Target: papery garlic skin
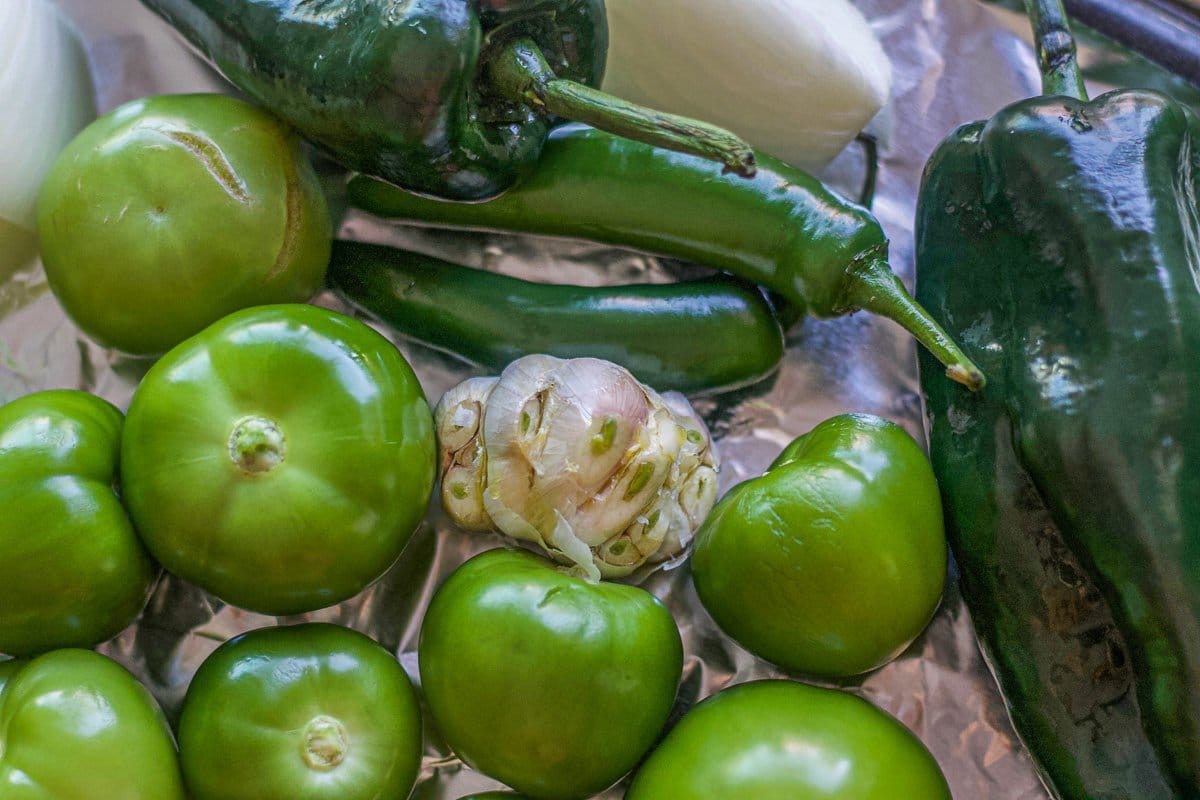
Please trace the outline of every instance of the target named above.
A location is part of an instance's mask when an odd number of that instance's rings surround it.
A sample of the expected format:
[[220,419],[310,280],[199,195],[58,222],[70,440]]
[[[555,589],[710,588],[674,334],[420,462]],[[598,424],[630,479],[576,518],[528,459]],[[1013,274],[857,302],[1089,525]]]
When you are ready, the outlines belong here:
[[435,411],[435,424],[438,437],[440,458],[440,488],[443,506],[460,527],[474,531],[487,531],[492,529],[492,523],[484,507],[483,494],[486,477],[486,458],[480,434],[485,406],[498,378],[475,378],[461,383],[445,394]]
[[682,551],[715,502],[718,461],[710,435],[682,395],[659,396],[618,365],[592,358],[566,360],[535,354],[513,362],[498,378],[475,378],[445,394],[435,413],[441,451],[442,505],[455,523],[469,532],[496,529],[517,539],[535,543],[591,580],[627,575],[645,563],[666,560]]

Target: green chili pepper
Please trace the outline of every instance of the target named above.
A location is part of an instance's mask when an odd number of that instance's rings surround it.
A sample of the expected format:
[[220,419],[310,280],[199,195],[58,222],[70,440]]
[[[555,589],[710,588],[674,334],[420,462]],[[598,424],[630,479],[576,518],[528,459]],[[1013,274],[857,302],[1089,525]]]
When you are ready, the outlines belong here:
[[630,369],[638,379],[657,389],[697,392],[729,389],[751,384],[777,369],[783,354],[783,335],[764,296],[754,288],[725,278],[670,284],[588,287],[541,284],[456,265],[411,252],[355,242],[337,242],[327,280],[341,296],[405,334],[434,347],[452,352],[495,373],[526,354],[543,353],[565,358],[590,356],[612,361]]
[[476,200],[502,193],[535,164],[552,120],[557,117],[580,120],[605,129],[720,161],[726,169],[746,176],[754,173],[754,154],[748,145],[727,131],[692,120],[645,109],[598,91],[607,57],[607,24],[603,0],[344,0],[317,3],[292,0],[142,0],[189,39],[232,83],[350,168],[385,179],[413,191],[454,200]]
[[976,390],[984,385],[983,375],[907,292],[887,264],[887,240],[879,224],[867,210],[836,195],[814,177],[762,154],[757,174],[751,181],[722,174],[720,168],[701,159],[618,138],[585,126],[569,125],[554,130],[537,167],[518,187],[487,203],[467,204],[432,201],[362,177],[350,182],[350,203],[382,216],[425,224],[512,231],[579,238],[654,252],[722,269],[771,289],[800,312],[828,318],[863,309],[891,317],[910,331],[946,365],[948,376]]
[[974,621],[1009,702],[1017,729],[1062,799],[1149,800],[1200,798],[1200,301],[1196,280],[1200,218],[1197,209],[1200,123],[1191,111],[1156,91],[1121,90],[1087,102],[1061,2],[1030,0],[1046,95],[1010,105],[990,120],[961,127],[942,144],[927,168],[917,220],[919,295],[993,379],[988,392],[972,397],[951,393],[926,375],[933,465],[943,488],[948,528]]

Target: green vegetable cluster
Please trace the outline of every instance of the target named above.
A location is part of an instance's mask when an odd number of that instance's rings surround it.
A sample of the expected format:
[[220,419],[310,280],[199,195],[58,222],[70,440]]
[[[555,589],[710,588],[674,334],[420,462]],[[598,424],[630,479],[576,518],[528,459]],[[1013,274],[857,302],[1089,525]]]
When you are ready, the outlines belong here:
[[[1121,91],[1087,101],[1059,1],[1030,0],[1047,92],[954,133],[929,163],[918,220],[919,304],[888,267],[888,238],[869,210],[715,127],[637,107],[599,92],[608,40],[601,0],[524,0],[298,3],[288,0],[145,0],[257,105],[214,94],[143,98],[104,115],[64,149],[41,190],[38,233],[49,282],[66,313],[98,344],[150,360],[125,412],[82,390],[38,391],[0,408],[0,654],[0,799],[403,800],[413,791],[428,746],[521,793],[476,795],[475,800],[584,800],[627,780],[627,800],[949,799],[948,782],[918,737],[864,699],[803,680],[851,681],[896,659],[916,642],[939,606],[948,569],[947,530],[976,621],[1022,734],[1062,797],[1200,797],[1200,473],[1192,371],[1199,318],[1196,115],[1154,91]],[[771,467],[718,497],[718,444],[683,396],[750,388],[780,370],[786,329],[803,315],[831,318],[864,309],[895,319],[921,343],[933,456],[893,422],[857,413],[829,418],[784,448]],[[462,531],[498,531],[552,554],[499,546],[465,561],[434,591],[421,625],[413,677],[386,647],[345,626],[281,620],[219,644],[197,668],[173,728],[152,696],[117,662],[92,651],[134,624],[164,571],[204,590],[211,603],[282,618],[311,613],[356,597],[397,562],[424,519],[440,475],[442,505]],[[668,285],[584,287],[525,281],[386,247],[334,239],[334,216],[302,139],[354,171],[347,197],[360,210],[414,225],[581,238],[699,264],[728,274]],[[635,581],[661,560],[686,561],[700,604],[727,637],[791,677],[730,686],[690,708],[692,626]],[[494,372],[450,389],[435,414],[405,356],[369,324],[309,303],[324,284],[376,324]],[[1089,635],[1105,647],[1107,673],[1078,655]],[[1069,577],[1077,616],[1046,610]]]

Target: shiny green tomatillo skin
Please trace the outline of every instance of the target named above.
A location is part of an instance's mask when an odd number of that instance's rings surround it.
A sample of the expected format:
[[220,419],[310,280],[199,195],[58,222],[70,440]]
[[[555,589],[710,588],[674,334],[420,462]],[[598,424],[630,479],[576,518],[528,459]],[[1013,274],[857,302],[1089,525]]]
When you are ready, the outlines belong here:
[[0,665],[0,798],[13,800],[185,800],[172,734],[155,699],[122,666],[91,651],[67,649],[54,651],[18,665],[4,683],[5,665]]
[[830,318],[863,309],[888,316],[907,328],[947,366],[949,376],[977,390],[984,378],[910,296],[887,265],[887,239],[869,211],[838,196],[812,176],[761,154],[758,173],[751,179],[725,174],[713,162],[620,138],[585,126],[565,125],[554,129],[536,169],[519,186],[490,202],[474,204],[447,203],[418,197],[377,181],[359,177],[349,184],[350,203],[377,215],[421,224],[521,232],[586,239],[680,258],[727,271],[772,290],[800,312]]
[[769,305],[759,290],[730,279],[697,280],[682,283],[595,287],[542,284],[452,264],[416,253],[356,242],[336,242],[327,281],[343,298],[409,337],[461,356],[491,372],[499,372],[516,359],[536,352],[567,359],[587,356],[608,360],[628,368],[639,380],[656,389],[695,393],[728,390],[752,384],[776,370],[783,356],[783,335]]
[[674,620],[660,601],[639,588],[617,584],[591,584],[556,569],[548,562],[524,551],[494,550],[473,558],[453,573],[435,594],[423,623],[418,651],[423,691],[437,728],[460,757],[476,769],[537,800],[582,800],[606,789],[627,773],[651,746],[667,721],[682,670],[682,644]]
[[293,0],[142,0],[200,49],[235,85],[351,169],[378,176],[413,191],[454,200],[475,200],[495,195],[515,183],[536,162],[548,129],[548,121],[528,105],[512,103],[489,92],[480,70],[490,48],[518,37],[532,37],[557,75],[597,87],[601,82],[607,50],[607,25],[602,0],[335,0],[319,3],[298,3]]
[[917,738],[900,723],[865,700],[843,692],[779,680],[741,684],[710,697],[689,711],[643,764],[626,795],[626,800],[881,800],[951,800],[950,791],[934,759]]
[[329,214],[319,181],[294,134],[271,115],[229,96],[197,94],[149,97],[123,105],[87,127],[60,155],[42,187],[39,203],[40,248],[49,284],[70,317],[90,336],[105,346],[140,355],[159,355],[228,313],[254,305],[306,301],[319,290],[332,236]]
[[114,489],[118,465],[123,415],[108,402],[82,391],[54,390],[27,395],[0,408],[0,559],[0,653],[27,656],[60,647],[90,647],[110,639],[130,624],[142,609],[158,572],[136,533]]
[[717,505],[697,534],[692,556],[693,577],[700,600],[723,630],[751,652],[788,670],[826,677],[850,677],[878,668],[900,654],[925,629],[941,598],[947,564],[941,505],[933,472],[921,447],[900,426],[869,415],[843,415],[827,420],[791,444],[764,475],[738,485]]
[[25,660],[15,659],[0,659],[0,693],[2,693],[5,685],[26,662]]
[[403,668],[391,654],[363,634],[332,624],[307,624],[256,630],[226,642],[207,658],[189,686],[179,725],[180,755],[185,782],[194,800],[402,800],[412,791],[421,760],[421,718],[416,694]]
[[[917,224],[919,295],[993,378],[987,393],[969,398],[944,392],[937,380],[922,374],[931,424],[931,457],[943,489],[950,538],[977,631],[1004,690],[1016,727],[1060,797],[1072,800],[1196,800],[1200,794],[1200,402],[1196,374],[1200,345],[1198,181],[1200,124],[1190,110],[1155,92],[1126,89],[1090,101],[1050,95],[1015,103],[988,121],[961,127],[941,145],[926,169]],[[1043,64],[1062,65],[1064,58],[1046,58],[1045,42],[1071,41],[1058,26],[1043,34]]]
[[151,551],[167,569],[239,607],[274,615],[302,613],[338,603],[362,590],[394,562],[424,515],[432,491],[436,454],[431,413],[415,375],[395,346],[361,322],[311,305],[282,305],[253,308],[227,317],[171,351],[150,370],[133,396],[123,437],[121,467],[124,494],[130,514]]

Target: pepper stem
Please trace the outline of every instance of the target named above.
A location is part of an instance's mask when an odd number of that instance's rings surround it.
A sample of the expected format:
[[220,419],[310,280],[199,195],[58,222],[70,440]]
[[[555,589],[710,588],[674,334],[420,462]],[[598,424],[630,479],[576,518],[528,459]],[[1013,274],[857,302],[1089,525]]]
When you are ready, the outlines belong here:
[[584,123],[616,135],[671,150],[695,155],[724,164],[726,171],[750,178],[756,171],[755,154],[750,145],[729,131],[707,123],[643,107],[574,81],[558,78],[546,61],[538,45],[529,38],[519,38],[508,43],[488,60],[487,72],[492,88],[508,100],[529,105],[541,113]]
[[908,292],[886,262],[881,259],[867,259],[852,268],[843,301],[848,308],[858,308],[892,319],[907,330],[945,366],[948,377],[974,391],[982,389],[986,383],[984,374],[965,354],[946,332]]
[[270,472],[283,462],[287,450],[285,437],[282,431],[273,421],[260,417],[250,416],[237,421],[228,441],[228,450],[231,461],[241,472],[249,474],[260,474]]
[[340,721],[324,715],[319,715],[311,720],[301,732],[301,755],[306,765],[316,771],[330,771],[343,763],[349,750],[349,739],[347,731]]
[[1088,97],[1081,70],[1078,61],[1076,44],[1062,0],[1025,0],[1025,5],[1032,24],[1043,85],[1043,94],[1047,96],[1064,96],[1086,101]]

